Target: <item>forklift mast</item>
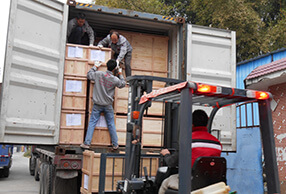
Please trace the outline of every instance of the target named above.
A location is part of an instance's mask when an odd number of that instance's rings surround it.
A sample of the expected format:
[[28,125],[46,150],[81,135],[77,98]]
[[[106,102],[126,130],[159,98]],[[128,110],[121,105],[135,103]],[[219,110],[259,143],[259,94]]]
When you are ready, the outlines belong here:
[[[141,155],[141,145],[140,145],[142,134],[142,121],[144,110],[148,111],[148,107],[152,105],[151,101],[143,106],[139,104],[140,99],[142,95],[152,92],[153,88],[153,81],[164,82],[166,87],[174,85],[183,82],[183,80],[174,79],[151,76],[140,76],[134,75],[136,76],[127,77],[127,81],[129,82],[128,111],[127,120],[126,145],[125,150],[125,179],[129,180],[133,177],[139,178],[140,161]],[[169,119],[165,119],[165,125],[167,130],[171,130],[171,124]],[[132,140],[139,139],[138,143],[136,145],[132,145]],[[140,112],[139,119],[135,118],[133,114]],[[165,111],[169,114],[165,116],[171,117],[171,111]],[[173,108],[171,105],[167,105],[165,109]],[[164,142],[172,142],[166,139],[165,139]],[[172,138],[170,136],[165,138]]]

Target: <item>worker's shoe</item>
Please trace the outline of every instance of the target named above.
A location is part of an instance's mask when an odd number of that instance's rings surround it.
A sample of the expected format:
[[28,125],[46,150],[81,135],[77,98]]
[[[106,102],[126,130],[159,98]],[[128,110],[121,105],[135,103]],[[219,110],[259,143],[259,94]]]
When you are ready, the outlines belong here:
[[116,150],[120,147],[118,145],[112,145],[113,150]]
[[90,146],[83,143],[79,146],[86,149],[90,148]]

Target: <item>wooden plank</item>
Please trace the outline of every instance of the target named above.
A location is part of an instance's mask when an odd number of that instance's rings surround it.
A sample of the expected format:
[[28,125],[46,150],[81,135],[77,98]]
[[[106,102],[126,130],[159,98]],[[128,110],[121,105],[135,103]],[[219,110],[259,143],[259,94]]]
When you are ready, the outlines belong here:
[[84,95],[63,95],[62,105],[62,109],[71,110],[80,110],[85,111],[86,107],[86,96]]
[[66,59],[65,62],[65,66],[64,75],[67,76],[73,76],[82,77],[86,77],[86,75],[89,69],[87,61]]
[[153,60],[154,62],[153,71],[167,71],[168,55],[168,38],[166,37],[157,37],[152,40],[154,40],[153,47]]
[[115,91],[115,99],[114,97],[115,101],[117,98],[125,99],[128,99],[128,94],[129,86],[127,85],[123,88],[116,88]]
[[[153,81],[153,87],[158,88],[160,88],[165,87],[165,83],[163,82]],[[153,72],[153,76],[162,77],[163,77],[167,78],[168,76],[168,74],[167,73],[157,72]]]
[[83,142],[84,138],[84,128],[80,129],[67,129],[61,128],[60,133],[59,143],[61,144],[74,145],[79,145]]
[[142,159],[141,160],[141,164],[142,168],[146,167],[147,169],[148,174],[150,177],[150,166],[151,168],[151,176],[155,177],[157,172],[157,170],[159,166],[159,159],[157,158],[144,158]]
[[111,145],[111,139],[109,133],[108,128],[100,127],[96,127],[94,130],[93,136],[92,138],[91,145],[102,145],[106,146]]
[[152,118],[144,117],[143,120],[143,126],[142,145],[145,146],[149,146],[160,147],[162,143],[162,135],[163,137],[162,128],[163,123],[162,119],[158,118]]
[[116,121],[115,123],[118,137],[118,141],[119,145],[124,145],[122,146],[126,145],[126,133],[127,117],[125,116],[120,116],[116,115],[115,119]]
[[160,116],[164,115],[163,109],[164,111],[163,104],[162,102],[158,102],[152,101],[152,106],[148,108],[148,115],[156,116]]
[[128,111],[127,106],[128,108],[128,99],[123,99],[117,98],[115,101],[114,110],[116,113],[120,113],[127,114]]

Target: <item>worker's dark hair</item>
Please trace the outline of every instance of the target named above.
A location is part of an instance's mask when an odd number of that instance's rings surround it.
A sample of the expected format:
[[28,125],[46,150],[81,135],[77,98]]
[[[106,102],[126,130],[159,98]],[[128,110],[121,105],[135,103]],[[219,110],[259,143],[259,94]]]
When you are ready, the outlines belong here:
[[205,111],[204,111],[200,109],[196,110],[195,110],[192,115],[193,123],[193,124],[195,127],[200,126],[207,126],[208,120],[208,116]]
[[116,60],[112,59],[110,59],[107,63],[107,69],[110,71],[114,70],[116,68],[117,64]]
[[111,30],[110,33],[110,37],[114,34],[116,34],[119,39],[119,33],[117,31]]
[[87,16],[83,13],[77,13],[76,18],[79,19],[85,19],[86,17]]

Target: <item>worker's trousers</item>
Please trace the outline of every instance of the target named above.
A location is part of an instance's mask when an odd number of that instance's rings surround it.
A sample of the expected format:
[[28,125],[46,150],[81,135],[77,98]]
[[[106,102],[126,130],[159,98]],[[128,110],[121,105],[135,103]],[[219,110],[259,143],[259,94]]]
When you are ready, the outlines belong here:
[[178,174],[173,174],[175,175],[172,175],[164,180],[162,183],[160,188],[158,194],[165,194],[165,193],[169,187],[170,188],[173,189],[178,190],[179,178]]
[[118,145],[118,137],[116,131],[114,120],[114,113],[112,105],[104,106],[102,106],[94,104],[93,107],[88,127],[87,133],[85,138],[85,142],[83,142],[87,145],[90,145],[92,140],[94,130],[97,123],[100,117],[100,115],[103,111],[105,118],[107,124],[111,139],[113,145],[116,146]]

